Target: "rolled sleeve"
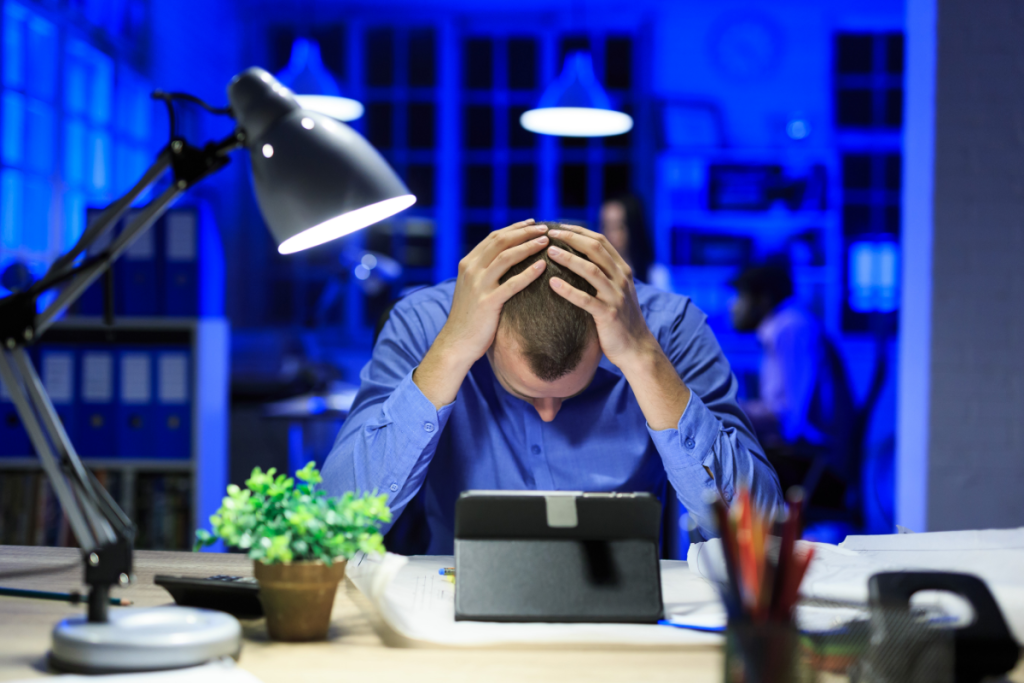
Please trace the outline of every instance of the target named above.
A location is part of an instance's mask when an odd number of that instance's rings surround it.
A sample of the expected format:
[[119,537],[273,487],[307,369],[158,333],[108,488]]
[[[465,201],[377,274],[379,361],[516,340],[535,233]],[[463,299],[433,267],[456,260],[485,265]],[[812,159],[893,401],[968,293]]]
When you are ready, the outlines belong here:
[[658,450],[666,457],[666,468],[691,467],[694,463],[706,467],[714,457],[714,446],[720,435],[722,425],[720,421],[707,407],[696,393],[691,390],[689,400],[675,429],[655,430],[648,425],[648,431]]

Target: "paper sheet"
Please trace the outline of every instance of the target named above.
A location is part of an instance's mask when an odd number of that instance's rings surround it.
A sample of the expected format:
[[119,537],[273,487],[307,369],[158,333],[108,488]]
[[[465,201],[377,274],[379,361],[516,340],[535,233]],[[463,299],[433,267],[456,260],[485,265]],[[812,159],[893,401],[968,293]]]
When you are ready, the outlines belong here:
[[[868,580],[873,574],[885,571],[912,570],[948,571],[974,574],[986,581],[1018,641],[1024,641],[1024,528],[1008,530],[989,530],[867,536],[851,536],[838,546],[814,542],[815,555],[801,588],[801,594],[807,598],[866,604],[868,596]],[[720,540],[691,545],[687,558],[695,573],[712,580],[725,574]]]
[[[56,676],[52,679],[64,683],[260,683],[260,680],[250,673],[238,667],[232,659],[226,658],[210,662],[201,666],[165,671],[104,675],[81,675],[73,674]],[[16,683],[39,683],[40,678],[13,682]]]
[[[623,646],[703,646],[721,644],[720,635],[656,625],[624,624],[571,624],[456,622],[454,618],[454,586],[438,574],[438,569],[455,564],[453,556],[423,556],[405,557],[389,554],[382,559],[360,558],[348,564],[347,576],[360,591],[369,598],[386,625],[401,637],[401,645],[418,646],[492,647],[497,646],[558,646],[573,645],[606,647]],[[662,587],[666,615],[710,622],[721,619],[722,609],[715,588],[706,581],[690,572],[685,562],[662,561]]]

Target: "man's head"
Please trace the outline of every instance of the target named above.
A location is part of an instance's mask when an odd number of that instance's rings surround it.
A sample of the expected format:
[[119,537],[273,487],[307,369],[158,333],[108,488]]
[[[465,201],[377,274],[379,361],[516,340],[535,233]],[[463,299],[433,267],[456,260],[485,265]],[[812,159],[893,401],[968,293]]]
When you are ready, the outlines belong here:
[[[582,392],[590,382],[602,355],[592,316],[557,294],[548,283],[552,277],[558,277],[579,290],[592,295],[597,292],[585,279],[551,260],[545,249],[514,266],[501,278],[502,282],[520,273],[540,259],[547,261],[543,274],[504,304],[494,344],[487,355],[502,387],[517,397],[531,402],[545,421],[553,420],[561,406],[561,401]],[[587,257],[559,240],[552,239],[550,244],[582,257]],[[544,222],[550,228],[559,228],[559,223]]]
[[792,295],[793,291],[792,281],[787,267],[777,264],[769,264],[748,268],[730,283],[737,291],[737,296],[731,305],[730,312],[734,328],[743,332],[754,331],[766,317],[781,303]]

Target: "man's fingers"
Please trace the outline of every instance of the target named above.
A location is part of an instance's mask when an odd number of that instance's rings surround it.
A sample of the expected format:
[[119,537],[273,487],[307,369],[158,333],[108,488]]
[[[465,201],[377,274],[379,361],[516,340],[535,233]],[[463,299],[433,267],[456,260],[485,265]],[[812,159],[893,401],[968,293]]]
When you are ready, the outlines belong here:
[[585,279],[597,290],[598,295],[608,299],[615,294],[615,286],[609,276],[604,270],[597,265],[565,250],[552,246],[548,248],[548,255],[559,264],[571,270]]
[[549,240],[546,235],[542,235],[523,244],[507,249],[499,254],[487,268],[489,280],[496,282],[513,266],[519,263],[528,257],[539,252],[549,245]]
[[510,278],[497,288],[498,299],[502,305],[513,296],[524,289],[544,272],[547,263],[543,260],[538,260],[523,272]]
[[472,250],[465,260],[470,264],[483,268],[488,267],[500,253],[511,247],[516,246],[547,232],[547,226],[535,224],[531,218],[511,225],[493,232]]
[[599,264],[605,272],[612,276],[613,268],[619,270],[631,279],[633,272],[624,259],[611,244],[604,235],[579,226],[573,226],[562,224],[560,228],[549,231],[550,237],[560,239],[585,254],[594,262]]
[[594,297],[584,292],[577,289],[560,278],[553,277],[549,280],[549,284],[555,292],[573,304],[597,317],[603,310],[604,304]]

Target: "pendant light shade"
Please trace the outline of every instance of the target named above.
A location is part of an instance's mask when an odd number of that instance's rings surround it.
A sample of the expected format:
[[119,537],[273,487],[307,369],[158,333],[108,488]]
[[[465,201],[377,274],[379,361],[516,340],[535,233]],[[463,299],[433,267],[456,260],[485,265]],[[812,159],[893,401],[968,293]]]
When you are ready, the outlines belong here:
[[289,63],[277,75],[277,80],[292,90],[299,104],[305,109],[315,111],[345,122],[359,119],[364,114],[364,107],[360,101],[342,96],[339,86],[334,78],[323,64],[319,43],[310,39],[299,37],[293,43]]
[[568,56],[561,74],[544,92],[536,108],[524,112],[520,118],[521,125],[527,130],[535,133],[567,137],[599,137],[624,134],[633,128],[633,120],[628,114],[614,110],[607,94],[595,76],[591,57],[588,52],[575,52]]
[[232,112],[246,136],[245,144],[249,151],[256,196],[262,214],[282,254],[294,253],[346,235],[396,214],[417,201],[386,161],[360,134],[345,124],[322,114],[301,108],[291,92],[261,68],[251,68],[235,77],[227,90]]

